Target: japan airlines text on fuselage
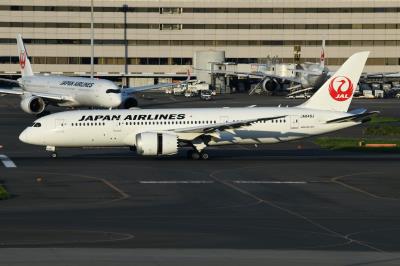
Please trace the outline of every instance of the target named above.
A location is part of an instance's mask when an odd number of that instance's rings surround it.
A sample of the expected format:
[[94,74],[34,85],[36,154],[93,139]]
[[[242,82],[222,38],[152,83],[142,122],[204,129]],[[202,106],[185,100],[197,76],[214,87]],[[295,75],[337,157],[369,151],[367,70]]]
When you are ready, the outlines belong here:
[[196,159],[200,157],[205,159],[209,157],[204,150],[207,146],[233,144],[243,144],[274,143],[294,140],[330,132],[360,124],[373,113],[362,109],[347,112],[361,73],[369,54],[368,52],[360,52],[350,57],[336,73],[305,103],[296,107],[277,107],[211,108],[190,109],[110,110],[88,110],[65,112],[55,114],[36,120],[33,125],[22,132],[20,136],[21,141],[32,144],[46,146],[48,150],[55,151],[55,147],[120,146],[135,147],[140,155],[168,155],[177,153],[179,147],[187,146],[192,147],[191,156]]

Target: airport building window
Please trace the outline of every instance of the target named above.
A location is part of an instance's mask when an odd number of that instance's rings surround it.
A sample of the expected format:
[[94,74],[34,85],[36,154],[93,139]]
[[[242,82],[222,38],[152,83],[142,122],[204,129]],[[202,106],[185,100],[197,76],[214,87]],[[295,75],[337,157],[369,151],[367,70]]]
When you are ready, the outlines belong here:
[[[129,58],[128,61],[130,64],[141,65],[166,65],[167,62],[170,65],[192,65],[193,61],[192,58]],[[30,57],[30,59],[33,64],[68,64],[72,62],[76,63],[78,62],[83,65],[90,64],[90,57],[35,57]],[[399,65],[399,60],[398,56],[393,58],[369,58],[366,65]],[[97,57],[93,59],[95,64],[116,65],[124,65],[124,58],[115,58],[107,57],[105,58]],[[239,63],[264,63],[271,59],[265,58],[226,58],[226,62]],[[0,56],[0,64],[18,64],[20,59],[16,56]],[[328,65],[342,65],[347,58],[336,58],[330,57],[326,59]],[[310,62],[319,62],[320,58],[300,58],[299,63]],[[282,63],[293,63],[294,58],[281,58],[278,60]],[[366,46],[373,44],[371,41],[363,41]]]
[[[148,29],[171,30],[177,30],[188,29],[192,30],[197,29],[238,29],[249,30],[256,29],[254,30],[265,29],[284,29],[288,30],[297,29],[305,30],[326,29],[400,29],[400,24],[391,23],[387,24],[314,24],[239,24],[161,24],[131,23],[127,23],[127,29]],[[7,27],[5,28],[14,27],[37,28],[90,28],[90,23],[85,23],[37,22],[0,22],[0,27]],[[94,23],[94,28],[115,29],[124,29],[124,24],[120,23]]]
[[174,7],[163,7],[159,9],[160,14],[181,14],[182,12],[182,8]]
[[[291,14],[292,13],[393,13],[400,12],[400,7],[354,7],[332,8],[319,8],[321,7],[307,8],[292,7],[282,8],[237,8],[233,7],[219,8],[205,7],[207,8],[189,7],[182,8],[174,7],[132,7],[128,6],[127,12],[136,13],[152,13],[169,14],[192,13],[287,13]],[[21,5],[1,5],[0,10],[17,11],[30,11],[53,12],[90,12],[90,6],[43,6]],[[107,7],[94,6],[94,12],[124,12],[123,7],[121,6],[112,7]]]
[[[129,46],[292,46],[296,45],[305,46],[321,46],[321,40],[220,40],[216,41],[204,40],[128,40]],[[400,46],[400,40],[326,40],[326,46]],[[86,39],[77,40],[63,39],[24,39],[24,42],[28,44],[66,45],[67,44],[90,45],[90,40]],[[123,40],[95,40],[95,45],[123,45]],[[5,38],[0,38],[0,44],[15,44],[15,39]],[[73,61],[69,61],[70,64],[79,64],[78,57]],[[137,64],[136,61],[130,64]],[[130,60],[134,60],[136,58],[130,58]]]
[[160,24],[160,25],[159,29],[162,30],[181,30],[182,28],[182,24]]

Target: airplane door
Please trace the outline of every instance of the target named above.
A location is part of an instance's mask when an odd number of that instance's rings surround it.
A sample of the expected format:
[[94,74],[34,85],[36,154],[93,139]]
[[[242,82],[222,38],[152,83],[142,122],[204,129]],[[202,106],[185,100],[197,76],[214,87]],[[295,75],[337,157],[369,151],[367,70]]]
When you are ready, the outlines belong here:
[[220,116],[220,123],[224,123],[228,122],[229,118],[228,116]]
[[55,122],[55,126],[56,132],[59,132],[60,133],[64,132],[63,125],[64,127],[64,120],[62,119],[56,119]]
[[113,130],[115,132],[121,132],[121,122],[116,121],[114,125]]
[[291,125],[291,129],[295,129],[299,128],[299,124],[300,116],[296,115],[294,115],[290,117]]

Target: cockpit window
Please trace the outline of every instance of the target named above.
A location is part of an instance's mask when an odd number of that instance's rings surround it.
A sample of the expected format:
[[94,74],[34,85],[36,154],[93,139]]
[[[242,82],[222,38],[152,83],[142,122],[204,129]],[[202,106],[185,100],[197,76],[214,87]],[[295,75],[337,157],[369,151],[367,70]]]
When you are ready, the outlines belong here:
[[41,127],[41,123],[37,122],[39,123],[35,123],[34,122],[33,127]]
[[117,93],[115,94],[121,93],[121,90],[119,89],[108,89],[107,88],[106,93]]

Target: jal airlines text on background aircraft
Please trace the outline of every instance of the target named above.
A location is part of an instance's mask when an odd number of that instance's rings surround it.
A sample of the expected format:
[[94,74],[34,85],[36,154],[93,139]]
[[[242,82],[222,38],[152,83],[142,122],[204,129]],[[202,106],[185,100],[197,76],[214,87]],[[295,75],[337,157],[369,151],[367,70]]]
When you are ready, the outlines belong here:
[[44,146],[56,156],[56,147],[120,147],[124,146],[134,148],[140,155],[170,155],[178,153],[178,148],[188,146],[194,148],[189,151],[188,155],[194,159],[202,158],[207,159],[208,155],[205,151],[206,146],[233,144],[249,144],[272,143],[295,140],[338,130],[357,125],[368,120],[368,116],[376,112],[367,112],[364,108],[348,112],[349,106],[369,52],[359,52],[350,57],[332,77],[306,102],[296,107],[277,107],[206,108],[168,109],[92,110],[82,110],[62,112],[46,116],[37,120],[20,134],[19,139],[26,143]]
[[146,90],[172,86],[177,85],[174,83],[166,83],[130,88],[125,88],[121,90],[118,86],[109,80],[77,77],[71,77],[59,75],[34,75],[31,66],[26,49],[20,34],[17,34],[17,43],[21,73],[21,78],[17,80],[2,79],[0,80],[18,84],[19,87],[11,89],[0,89],[0,94],[7,94],[20,95],[22,99],[20,105],[23,111],[32,114],[43,114],[47,105],[51,105],[71,107],[88,107],[115,108],[119,107],[126,108],[137,106],[137,101],[132,95],[133,93]]

